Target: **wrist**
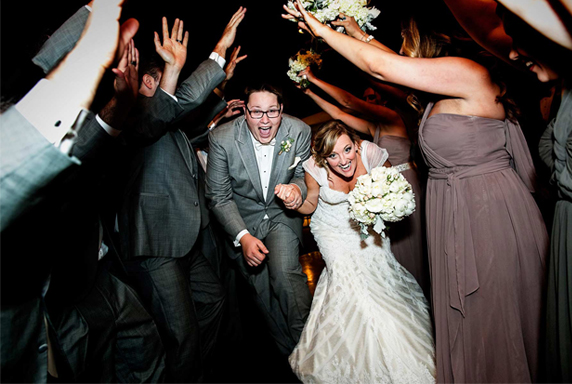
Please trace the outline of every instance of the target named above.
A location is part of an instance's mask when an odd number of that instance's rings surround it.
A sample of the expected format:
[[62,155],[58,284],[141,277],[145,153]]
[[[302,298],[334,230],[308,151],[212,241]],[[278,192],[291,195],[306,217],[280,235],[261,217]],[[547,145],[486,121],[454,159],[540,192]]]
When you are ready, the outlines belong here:
[[214,52],[218,54],[221,58],[225,59],[225,55],[228,48],[229,47],[225,44],[221,42],[218,42],[213,51]]

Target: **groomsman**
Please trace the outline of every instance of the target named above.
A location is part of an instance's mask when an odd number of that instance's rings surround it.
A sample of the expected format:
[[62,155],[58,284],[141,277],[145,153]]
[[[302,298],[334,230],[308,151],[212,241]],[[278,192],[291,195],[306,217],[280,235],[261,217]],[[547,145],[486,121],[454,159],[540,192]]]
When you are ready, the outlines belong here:
[[[290,209],[298,208],[305,198],[307,190],[304,181],[302,162],[310,156],[311,128],[298,119],[283,113],[282,95],[275,87],[264,84],[247,89],[244,111],[245,115],[219,127],[209,134],[210,145],[207,169],[206,192],[212,210],[236,248],[231,257],[236,260],[240,271],[256,292],[258,305],[266,318],[271,333],[281,353],[288,356],[297,343],[304,326],[311,303],[311,296],[306,283],[306,279],[298,260],[300,243],[302,235],[302,218]],[[288,208],[274,195],[274,188],[283,183],[290,194]]]

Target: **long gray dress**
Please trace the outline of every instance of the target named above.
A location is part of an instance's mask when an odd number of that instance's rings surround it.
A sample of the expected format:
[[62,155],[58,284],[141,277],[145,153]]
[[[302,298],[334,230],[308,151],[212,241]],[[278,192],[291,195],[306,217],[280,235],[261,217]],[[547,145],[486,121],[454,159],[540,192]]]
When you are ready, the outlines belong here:
[[429,103],[419,130],[419,142],[430,171],[426,196],[427,234],[436,335],[437,381],[465,383],[506,382],[525,383],[535,381],[537,376],[539,336],[543,301],[545,261],[548,250],[548,237],[541,214],[530,192],[533,188],[535,173],[529,151],[519,126],[511,122],[481,117],[451,114],[437,114],[427,118],[433,106]]
[[552,169],[552,182],[557,186],[559,199],[556,204],[552,231],[550,256],[548,264],[547,315],[546,343],[547,381],[552,382],[572,382],[572,92],[568,89],[563,95],[562,101],[556,118],[550,123],[542,137],[539,146],[541,158]]
[[[389,233],[391,240],[391,248],[394,255],[398,262],[410,272],[414,276],[428,298],[429,288],[430,282],[428,272],[428,264],[424,250],[422,218],[423,207],[422,191],[419,182],[417,173],[414,167],[401,172],[411,185],[415,196],[416,206],[416,210],[413,214],[399,222],[395,223],[391,223]],[[411,143],[408,138],[390,135],[386,135],[380,136],[380,128],[377,128],[374,141],[378,146],[387,150],[389,155],[389,161],[394,167],[406,163],[411,163],[411,158],[410,153]]]

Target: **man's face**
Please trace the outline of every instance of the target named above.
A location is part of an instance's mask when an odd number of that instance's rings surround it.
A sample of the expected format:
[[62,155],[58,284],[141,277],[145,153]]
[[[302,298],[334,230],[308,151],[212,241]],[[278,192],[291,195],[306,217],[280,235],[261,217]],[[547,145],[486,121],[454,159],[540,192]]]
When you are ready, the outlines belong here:
[[[270,143],[276,135],[281,123],[282,113],[282,105],[278,103],[277,95],[269,92],[264,91],[251,94],[245,108],[245,116],[248,127],[256,140],[263,144]],[[262,117],[257,118],[261,112],[267,112],[262,114]]]

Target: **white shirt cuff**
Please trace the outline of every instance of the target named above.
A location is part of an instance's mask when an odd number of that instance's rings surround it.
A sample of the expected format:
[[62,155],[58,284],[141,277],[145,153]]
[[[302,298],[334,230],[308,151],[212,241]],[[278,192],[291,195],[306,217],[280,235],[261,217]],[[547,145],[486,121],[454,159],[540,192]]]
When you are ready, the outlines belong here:
[[90,12],[92,12],[92,8],[88,5],[86,3],[85,8]]
[[235,247],[239,247],[241,246],[240,241],[242,237],[246,234],[249,234],[249,231],[246,229],[244,229],[237,235],[235,240],[234,241],[234,245]]
[[220,67],[224,69],[225,63],[226,65],[226,60],[219,55],[218,53],[214,52],[213,52],[209,55],[209,59],[211,59],[215,61]]
[[163,92],[172,98],[177,102],[178,102],[178,101],[177,97],[171,94],[164,90],[165,89],[160,88]]
[[46,79],[42,79],[14,106],[27,121],[32,125],[50,142],[54,144],[59,144],[62,139],[70,129],[78,116],[79,112],[83,109],[76,100],[70,100],[66,94],[62,94],[53,83]]
[[100,118],[99,114],[98,114],[95,116],[96,120],[109,135],[113,137],[117,137],[121,132],[121,131],[116,129],[112,127]]

